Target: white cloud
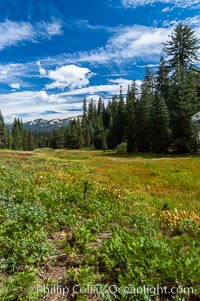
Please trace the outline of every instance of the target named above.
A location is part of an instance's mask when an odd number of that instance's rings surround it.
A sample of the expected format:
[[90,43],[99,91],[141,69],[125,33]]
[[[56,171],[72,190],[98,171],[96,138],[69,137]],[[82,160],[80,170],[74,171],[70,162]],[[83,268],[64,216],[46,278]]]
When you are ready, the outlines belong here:
[[97,94],[103,96],[101,95],[105,95],[102,97],[109,97],[116,94],[118,95],[120,90],[120,86],[122,86],[123,90],[123,93],[126,94],[128,86],[129,85],[133,82],[131,80],[121,79],[117,80],[113,79],[114,80],[110,80],[111,84],[101,85],[91,86],[83,88],[73,90],[61,93],[60,92],[60,97],[65,97],[73,95],[73,96],[80,95],[89,95],[88,97],[92,98],[91,97],[91,95],[95,95]]
[[143,60],[147,62],[150,60],[157,61],[162,51],[162,42],[166,41],[166,40],[171,32],[173,27],[163,28],[149,27],[137,25],[133,25],[135,26],[120,27],[117,32],[108,40],[106,46],[102,47],[85,52],[81,52],[72,54],[66,54],[57,59],[59,60],[63,60],[66,62],[83,63],[87,62],[95,66],[101,65],[112,66],[114,62],[116,65],[121,65],[121,63],[134,63],[138,60]]
[[36,64],[39,68],[39,73],[41,77],[46,77],[47,73],[45,69],[41,67],[41,62],[39,61],[37,61]]
[[82,110],[82,97],[78,97],[74,98],[73,96],[61,97],[60,94],[48,94],[44,91],[25,91],[21,92],[14,92],[6,94],[0,94],[0,100],[2,112],[6,120],[12,122],[15,117],[22,117],[23,121],[28,121],[33,120],[39,118],[49,119],[58,118],[65,118],[78,115],[77,110]]
[[39,68],[39,72],[41,77],[45,77],[47,74],[45,69],[43,68]]
[[122,78],[116,78],[112,79],[113,78],[109,79],[108,78],[108,82],[112,84],[117,84],[122,86],[122,87],[126,86],[124,87],[128,87],[128,84],[129,86],[132,82],[133,81]]
[[88,68],[85,68],[74,65],[66,65],[54,71],[54,70],[49,71],[47,77],[48,77],[52,80],[54,80],[54,82],[46,85],[46,89],[50,89],[59,88],[63,89],[67,87],[71,89],[77,88],[81,88],[87,86],[89,83],[89,78],[94,75]]
[[152,68],[156,68],[160,65],[158,64],[146,64],[148,65],[138,66],[140,68],[146,68],[147,67]]
[[27,41],[35,42],[40,40],[41,39],[49,39],[53,36],[62,34],[62,25],[59,21],[55,21],[50,23],[42,22],[37,23],[33,25],[27,22],[16,22],[8,20],[4,21],[6,22],[1,22],[0,25],[0,50],[2,50],[7,47],[12,46],[16,46],[21,43]]
[[20,41],[27,40],[32,40],[34,36],[34,34],[33,29],[31,24],[23,22],[13,22],[8,20],[4,21],[6,22],[0,23],[0,50],[1,50],[9,46],[18,44]]
[[188,0],[150,0],[121,0],[123,7],[128,8],[135,8],[139,6],[151,5],[156,3],[171,4],[175,7],[188,8],[192,8],[192,9],[196,8],[200,8],[200,5],[199,0],[192,0],[194,1]]
[[49,35],[52,36],[56,35],[60,35],[62,34],[62,30],[61,23],[59,21],[55,21],[51,23],[47,23],[43,22],[41,24],[41,29],[45,30],[43,31],[45,32]]
[[[35,62],[29,62],[22,64],[10,64],[0,65],[0,82],[8,84],[18,82],[21,87],[27,86],[28,79],[38,77],[38,71],[41,78],[48,78],[53,81],[46,84],[46,89],[60,88],[63,89],[66,87],[70,89],[80,88],[88,85],[90,77],[94,75],[89,68],[78,67],[77,65],[88,64],[94,68],[102,65],[116,73],[119,69],[122,74],[127,70],[122,68],[128,64],[137,64],[142,62],[142,65],[146,65],[150,60],[152,65],[157,63],[162,52],[162,42],[168,41],[168,36],[172,31],[175,25],[177,25],[177,21],[171,21],[168,23],[165,21],[164,27],[151,27],[136,25],[131,26],[117,27],[112,35],[104,47],[101,47],[84,52],[66,53],[59,56],[45,58]],[[198,38],[200,38],[200,16],[185,19],[184,22],[188,24],[194,28]],[[115,64],[115,70],[112,69]],[[52,69],[57,67],[57,69]]]
[[18,83],[13,83],[9,86],[14,89],[18,89],[19,91],[20,87],[20,84]]
[[0,64],[0,82],[3,83],[10,85],[10,83],[19,83],[20,87],[22,86],[24,87],[29,85],[25,80],[29,79],[27,78],[32,78],[37,76],[37,69],[35,63],[29,62],[31,63],[23,63],[25,64],[19,63],[13,63],[2,65],[4,64]]
[[[106,100],[111,98],[114,94],[119,95],[120,88],[121,84],[123,88],[123,94],[126,94],[127,92],[128,85],[132,83],[132,81],[121,78],[116,79],[110,79],[108,84],[104,85],[92,86],[75,89],[65,92],[58,93],[54,94],[55,93],[50,94],[43,90],[39,91],[30,91],[14,92],[6,94],[0,94],[0,99],[1,107],[3,114],[5,118],[10,120],[16,117],[22,117],[24,121],[32,120],[38,118],[52,119],[53,118],[66,118],[71,116],[75,116],[82,113],[82,107],[83,97],[86,96],[88,100],[92,98],[96,100],[100,97]],[[139,87],[141,83],[139,80],[135,82]],[[47,112],[44,116],[43,112]],[[57,112],[56,114],[53,112]]]
[[[143,63],[157,63],[162,53],[163,44],[162,43],[169,39],[169,36],[179,21],[165,21],[164,27],[150,27],[138,25],[120,27],[114,31],[114,33],[108,41],[105,46],[90,50],[86,52],[67,53],[56,58],[51,58],[46,61],[44,59],[44,64],[51,64],[55,61],[64,63],[66,64],[72,62],[75,64],[84,63],[88,63],[95,67],[101,65],[108,67],[112,67],[114,65],[120,67],[125,64],[131,64],[143,61]],[[198,38],[200,38],[200,17],[197,16],[192,18],[188,18],[182,21],[193,27]]]

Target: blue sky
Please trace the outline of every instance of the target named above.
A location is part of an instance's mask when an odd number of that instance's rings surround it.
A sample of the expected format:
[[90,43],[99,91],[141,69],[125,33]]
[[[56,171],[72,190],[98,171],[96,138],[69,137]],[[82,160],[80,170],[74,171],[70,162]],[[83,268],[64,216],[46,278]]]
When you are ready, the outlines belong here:
[[73,0],[9,0],[0,0],[0,108],[6,121],[12,121],[14,117],[22,117],[24,121],[33,120],[39,118],[51,119],[56,118],[64,118],[81,114],[83,97],[98,99],[100,95],[106,102],[112,95],[118,93],[121,85],[125,94],[129,85],[133,79],[140,85],[146,66],[156,70],[162,50],[162,42],[168,40],[168,36],[180,20],[194,28],[196,34],[200,39],[200,0],[194,0]]

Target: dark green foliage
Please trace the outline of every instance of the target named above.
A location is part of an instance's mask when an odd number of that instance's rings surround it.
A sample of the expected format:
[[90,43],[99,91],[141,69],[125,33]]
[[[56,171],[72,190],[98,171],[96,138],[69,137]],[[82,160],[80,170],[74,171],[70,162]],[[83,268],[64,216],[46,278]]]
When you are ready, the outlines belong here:
[[189,26],[182,23],[181,23],[176,26],[174,30],[170,36],[169,35],[170,39],[168,42],[164,43],[164,50],[168,56],[169,58],[169,69],[174,70],[178,67],[183,67],[184,71],[191,69],[193,62],[198,60],[198,56],[197,53],[199,49],[199,43],[198,39],[195,34],[194,30]]
[[6,147],[6,133],[4,121],[1,111],[0,112],[0,149],[2,149]]
[[12,131],[12,135],[11,136],[8,130],[7,138],[8,142],[8,146],[10,149],[9,145],[11,145],[12,149],[16,150],[31,151],[35,149],[36,145],[35,138],[33,134],[30,130],[25,130],[23,127],[23,123],[19,119],[15,119],[14,122]]
[[27,150],[30,150],[31,151],[35,149],[35,144],[34,137],[31,131],[29,129],[27,137]]
[[136,85],[134,81],[130,87],[128,87],[126,102],[126,132],[127,148],[127,152],[131,153],[132,152],[136,150],[136,135],[137,131],[136,124],[137,102],[137,96],[136,98],[137,90]]
[[193,67],[193,62],[198,59],[197,52],[199,48],[198,40],[193,31],[189,26],[180,23],[174,30],[168,42],[164,44],[164,50],[168,56],[169,60],[169,68],[172,72],[172,75],[170,79],[170,87],[167,100],[169,109],[170,119],[170,125],[172,133],[172,149],[177,152],[187,152],[196,150],[198,145],[197,136],[194,132],[194,126],[192,122],[192,117],[199,109],[198,83],[199,73],[197,69]]
[[6,148],[11,149],[12,147],[12,136],[10,131],[7,127],[5,130],[6,134]]
[[151,150],[152,128],[152,122],[153,118],[152,114],[153,110],[153,97],[154,99],[153,88],[154,80],[153,73],[149,71],[147,67],[145,78],[142,85],[141,89],[142,89],[141,97],[138,103],[137,112],[136,123],[137,121],[137,147],[138,151],[143,152],[150,152]]
[[15,150],[23,150],[23,127],[20,120],[15,118],[13,127],[12,131],[12,135],[13,139],[12,144],[12,148]]

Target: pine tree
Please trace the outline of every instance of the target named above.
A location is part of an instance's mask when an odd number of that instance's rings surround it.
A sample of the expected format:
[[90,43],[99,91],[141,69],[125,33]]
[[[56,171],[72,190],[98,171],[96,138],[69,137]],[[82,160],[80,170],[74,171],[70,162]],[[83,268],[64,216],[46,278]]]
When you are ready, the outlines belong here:
[[163,56],[161,56],[159,64],[159,67],[157,72],[156,89],[158,94],[164,97],[165,102],[167,103],[169,91],[170,83],[169,73],[169,69]]
[[10,131],[7,127],[6,130],[6,148],[11,149],[12,147],[12,136]]
[[197,141],[194,141],[194,126],[192,122],[192,116],[197,112],[198,102],[197,94],[195,88],[195,82],[192,74],[188,74],[184,72],[183,68],[179,67],[176,71],[172,79],[172,83],[170,91],[170,100],[169,104],[172,134],[172,146],[175,151],[182,153],[192,151],[194,145],[197,145]]
[[6,147],[6,132],[4,120],[2,114],[0,110],[0,149],[2,149]]
[[23,150],[23,129],[22,122],[18,119],[14,119],[14,122],[12,132],[12,137],[13,139],[12,144],[12,148],[15,150]]
[[168,56],[169,60],[169,68],[172,70],[176,70],[176,68],[181,66],[185,72],[186,71],[190,70],[192,66],[193,68],[193,63],[199,59],[197,54],[199,49],[199,43],[198,39],[195,34],[194,30],[189,26],[185,25],[181,22],[175,28],[171,35],[169,37],[171,38],[165,43],[164,44],[164,50],[165,52]]
[[160,153],[167,152],[169,148],[170,140],[170,128],[169,111],[163,96],[155,93],[154,98],[152,103],[151,116],[151,151],[156,153]]
[[35,142],[33,134],[31,130],[28,131],[27,140],[27,150],[29,151],[33,151],[35,148]]
[[81,121],[81,127],[83,143],[82,143],[85,148],[86,146],[86,148],[91,146],[91,141],[89,127],[88,115],[87,108],[86,98],[84,98],[83,103],[83,115]]
[[137,97],[136,99],[137,90],[135,82],[133,82],[130,87],[128,87],[126,102],[126,134],[127,148],[127,152],[132,153],[130,152],[136,151],[136,115]]
[[149,152],[151,151],[152,143],[152,125],[153,121],[152,116],[153,107],[154,91],[154,75],[147,67],[145,76],[141,89],[142,90],[141,97],[138,103],[137,110],[136,126],[137,134],[136,133],[137,150],[140,152]]
[[193,64],[195,60],[198,60],[198,48],[199,50],[198,40],[192,28],[186,25],[180,23],[174,30],[170,37],[170,40],[164,44],[164,50],[168,56],[169,65],[169,69],[173,71],[170,81],[170,86],[168,104],[170,116],[170,125],[172,133],[172,149],[178,152],[187,152],[193,150],[193,146],[198,144],[194,140],[194,128],[191,117],[198,111],[198,100],[197,73],[197,68],[194,68]]
[[107,145],[106,136],[104,130],[101,132],[101,149],[105,152],[107,150],[108,146]]

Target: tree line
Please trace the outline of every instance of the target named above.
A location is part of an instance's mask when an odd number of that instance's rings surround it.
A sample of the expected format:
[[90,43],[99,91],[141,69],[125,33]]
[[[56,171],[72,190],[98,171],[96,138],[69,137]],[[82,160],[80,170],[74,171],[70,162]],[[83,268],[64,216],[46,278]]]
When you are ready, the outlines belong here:
[[86,97],[83,101],[83,112],[81,117],[70,120],[68,126],[57,129],[50,132],[28,131],[23,129],[23,124],[19,119],[15,119],[13,128],[11,133],[5,126],[2,115],[0,115],[0,148],[10,148],[22,150],[31,150],[37,147],[50,147],[56,149],[63,148],[80,149],[78,148],[113,149],[123,143],[126,147],[127,152],[148,152],[163,153],[168,151],[182,153],[196,151],[199,147],[199,130],[196,124],[192,120],[192,116],[200,110],[200,75],[199,70],[195,65],[198,60],[199,42],[192,28],[181,23],[176,26],[169,39],[163,46],[165,56],[160,57],[158,71],[151,71],[147,66],[141,87],[138,88],[134,80],[128,88],[126,96],[123,95],[121,87],[118,95],[113,96],[112,98],[106,105],[100,97],[96,103],[92,98],[87,104]]

